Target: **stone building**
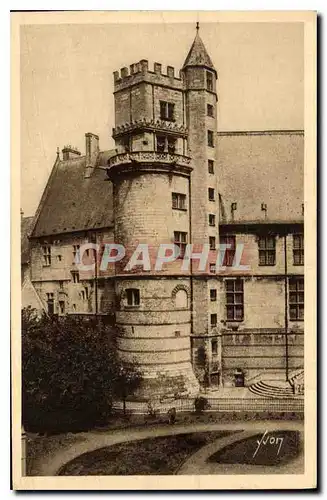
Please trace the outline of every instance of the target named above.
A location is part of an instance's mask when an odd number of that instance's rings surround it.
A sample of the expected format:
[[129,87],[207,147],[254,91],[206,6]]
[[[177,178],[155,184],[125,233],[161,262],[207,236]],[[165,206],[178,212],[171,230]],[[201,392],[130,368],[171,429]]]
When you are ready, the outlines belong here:
[[[303,229],[303,171],[304,131],[221,132],[217,130],[217,72],[197,31],[196,36],[179,74],[169,65],[165,72],[158,62],[151,69],[147,60],[141,60],[114,73],[115,126],[112,133],[116,149],[101,152],[98,135],[85,133],[85,155],[67,145],[57,157],[36,214],[31,239],[31,280],[48,314],[95,314],[115,322],[119,328],[118,348],[124,360],[138,363],[144,374],[144,394],[194,394],[204,385],[214,389],[241,383],[248,385],[261,378],[290,378],[303,367],[304,264]],[[126,272],[126,263],[139,243],[149,245],[151,264],[161,245],[174,243],[183,255],[188,242],[200,251],[206,243],[210,249],[205,272],[198,272],[198,261],[191,260],[189,267],[182,269],[180,258],[159,269],[137,266]],[[75,261],[83,244],[90,242],[101,245],[115,242],[125,246],[126,256],[114,265],[102,270],[98,260],[92,272],[81,272]],[[229,245],[220,270],[216,265],[218,246],[222,243]],[[240,243],[243,247],[240,267],[233,267]],[[87,249],[85,258],[92,262],[92,252]]]

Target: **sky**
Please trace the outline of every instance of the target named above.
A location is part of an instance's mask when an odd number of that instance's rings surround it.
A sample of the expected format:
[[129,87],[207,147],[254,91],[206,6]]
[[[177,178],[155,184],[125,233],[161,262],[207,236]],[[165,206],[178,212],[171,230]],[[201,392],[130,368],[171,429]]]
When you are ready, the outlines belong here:
[[[142,59],[148,59],[150,69],[155,61],[162,63],[164,71],[167,65],[175,66],[175,73],[181,68],[195,36],[195,22],[184,24],[95,24],[25,25],[21,27],[21,48],[20,71],[21,85],[21,207],[26,217],[34,214],[56,158],[56,149],[68,144],[75,145],[84,155],[85,151],[85,132],[92,132],[100,136],[100,150],[111,149],[114,145],[111,135],[114,125],[113,72]],[[200,25],[200,35],[218,73],[218,131],[300,129],[304,128],[304,82],[303,23],[221,23],[213,22]]]

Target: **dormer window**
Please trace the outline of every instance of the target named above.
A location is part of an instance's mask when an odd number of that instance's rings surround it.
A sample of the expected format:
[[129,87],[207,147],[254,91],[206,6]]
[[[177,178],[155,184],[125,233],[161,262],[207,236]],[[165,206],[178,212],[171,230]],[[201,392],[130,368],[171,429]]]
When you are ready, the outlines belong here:
[[174,121],[174,104],[169,102],[164,101],[160,101],[160,118],[161,120],[170,121]]

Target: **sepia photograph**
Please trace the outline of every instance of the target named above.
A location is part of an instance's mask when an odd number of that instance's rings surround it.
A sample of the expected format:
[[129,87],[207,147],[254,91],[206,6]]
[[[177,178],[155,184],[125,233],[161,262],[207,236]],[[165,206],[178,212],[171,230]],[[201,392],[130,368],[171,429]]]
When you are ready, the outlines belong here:
[[237,489],[314,488],[316,484],[316,322],[316,212],[315,89],[316,13],[312,11],[286,12],[64,12],[12,13],[12,90],[17,99],[11,106],[17,150],[12,164],[13,288],[12,306],[13,406],[13,459],[14,489]]

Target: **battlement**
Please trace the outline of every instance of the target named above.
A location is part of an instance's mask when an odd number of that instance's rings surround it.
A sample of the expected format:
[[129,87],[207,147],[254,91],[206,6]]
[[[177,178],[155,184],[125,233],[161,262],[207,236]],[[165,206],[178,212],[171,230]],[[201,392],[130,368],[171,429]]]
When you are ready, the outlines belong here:
[[165,74],[162,69],[162,64],[154,61],[153,70],[149,70],[149,64],[148,60],[143,59],[138,62],[132,64],[128,67],[124,67],[113,73],[114,77],[114,84],[115,92],[123,89],[140,82],[144,81],[150,83],[176,88],[181,90],[183,86],[182,72],[179,71],[178,78],[175,74],[175,68],[171,66],[167,66]]

